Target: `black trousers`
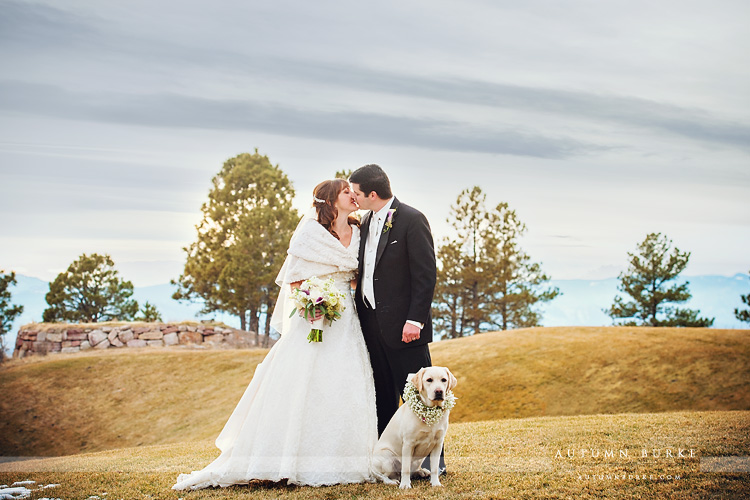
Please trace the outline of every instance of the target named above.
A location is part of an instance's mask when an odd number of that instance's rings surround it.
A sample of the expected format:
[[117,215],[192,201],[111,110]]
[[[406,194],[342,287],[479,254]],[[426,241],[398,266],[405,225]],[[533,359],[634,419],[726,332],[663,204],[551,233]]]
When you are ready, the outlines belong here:
[[[378,436],[382,434],[388,423],[399,407],[400,399],[409,374],[418,372],[422,367],[432,366],[428,344],[412,346],[407,346],[401,349],[394,349],[390,347],[382,340],[375,310],[366,306],[359,311],[363,334],[370,356],[374,379],[376,396],[376,405],[378,425]],[[443,453],[441,453],[440,467],[445,469]],[[423,465],[429,469],[429,456]]]
[[385,344],[381,337],[375,311],[365,306],[360,314],[364,337],[369,353],[375,382],[376,402],[378,421],[378,435],[382,434],[389,421],[398,408],[400,399],[409,373],[415,373],[422,367],[431,366],[431,359],[428,345],[408,346],[402,349],[394,349]]

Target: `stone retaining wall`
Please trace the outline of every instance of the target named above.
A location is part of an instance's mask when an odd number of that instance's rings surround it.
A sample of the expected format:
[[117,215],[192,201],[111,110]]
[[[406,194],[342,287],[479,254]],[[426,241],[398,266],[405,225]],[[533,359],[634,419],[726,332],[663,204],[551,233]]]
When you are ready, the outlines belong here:
[[22,358],[27,356],[54,353],[73,353],[91,349],[159,347],[182,345],[187,346],[236,348],[256,347],[256,333],[247,332],[222,325],[195,323],[138,323],[72,324],[57,324],[35,323],[22,327],[18,333],[13,358]]

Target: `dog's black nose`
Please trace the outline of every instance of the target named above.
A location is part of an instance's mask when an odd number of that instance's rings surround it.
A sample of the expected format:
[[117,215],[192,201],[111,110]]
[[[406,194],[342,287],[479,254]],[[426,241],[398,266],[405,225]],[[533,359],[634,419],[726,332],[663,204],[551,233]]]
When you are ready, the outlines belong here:
[[437,400],[443,400],[443,391],[441,390],[436,390],[434,394],[434,399]]

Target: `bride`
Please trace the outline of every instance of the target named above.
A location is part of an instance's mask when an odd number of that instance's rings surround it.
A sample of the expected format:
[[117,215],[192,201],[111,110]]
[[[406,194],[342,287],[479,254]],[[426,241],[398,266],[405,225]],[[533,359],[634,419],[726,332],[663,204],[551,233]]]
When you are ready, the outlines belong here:
[[[358,266],[359,232],[358,221],[349,215],[358,208],[346,180],[338,179],[321,182],[314,190],[314,210],[302,219],[291,239],[286,260],[276,280],[281,289],[271,324],[282,336],[258,366],[250,383],[216,441],[221,455],[202,470],[180,475],[172,489],[179,490],[243,484],[255,479],[277,481],[287,479],[290,484],[315,486],[370,481],[371,451],[377,440],[377,430],[373,376],[368,354],[354,306],[350,288]],[[302,281],[314,276],[324,279],[334,278],[336,285],[345,295],[345,309],[339,319],[325,326],[322,343],[307,343],[311,324],[293,312],[293,305],[288,298],[293,287],[298,287]]]

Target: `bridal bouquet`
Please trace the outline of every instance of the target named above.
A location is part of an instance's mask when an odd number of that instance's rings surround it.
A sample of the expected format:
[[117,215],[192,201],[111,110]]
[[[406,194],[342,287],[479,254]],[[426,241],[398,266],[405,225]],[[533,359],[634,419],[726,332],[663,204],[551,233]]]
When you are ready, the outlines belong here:
[[318,311],[324,315],[318,320],[313,322],[313,327],[307,338],[309,342],[322,342],[322,326],[326,320],[331,324],[335,320],[341,317],[341,313],[345,307],[343,302],[345,295],[335,287],[333,279],[323,280],[315,276],[302,282],[299,288],[293,290],[291,296],[294,301],[296,308],[289,317],[295,314],[302,314],[306,320],[313,319]]

